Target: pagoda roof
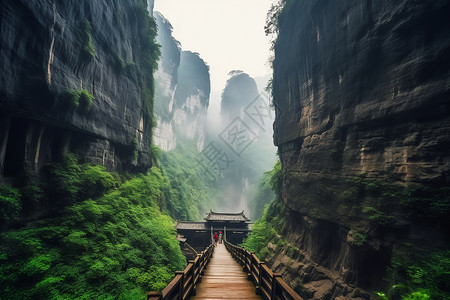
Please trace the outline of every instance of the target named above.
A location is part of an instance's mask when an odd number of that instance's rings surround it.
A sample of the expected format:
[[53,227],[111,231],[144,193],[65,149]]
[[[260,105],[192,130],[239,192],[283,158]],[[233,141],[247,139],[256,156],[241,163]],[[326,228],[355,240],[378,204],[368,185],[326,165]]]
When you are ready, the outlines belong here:
[[198,230],[206,230],[208,229],[205,222],[190,222],[178,221],[178,222],[175,227],[175,229],[181,229]]
[[244,211],[237,213],[225,213],[213,212],[211,209],[210,211],[204,219],[204,220],[209,221],[232,221],[237,222],[235,221],[242,222],[246,222],[251,220],[244,215]]

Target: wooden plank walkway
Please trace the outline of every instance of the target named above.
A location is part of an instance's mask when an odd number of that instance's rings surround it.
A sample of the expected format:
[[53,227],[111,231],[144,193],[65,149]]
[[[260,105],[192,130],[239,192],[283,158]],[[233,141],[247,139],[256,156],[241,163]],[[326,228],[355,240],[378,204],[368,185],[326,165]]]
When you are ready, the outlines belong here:
[[218,244],[202,278],[202,281],[197,285],[196,296],[189,298],[192,300],[233,299],[248,300],[262,299],[255,292],[255,288],[252,282],[247,279],[247,275],[242,268],[232,257],[223,244]]

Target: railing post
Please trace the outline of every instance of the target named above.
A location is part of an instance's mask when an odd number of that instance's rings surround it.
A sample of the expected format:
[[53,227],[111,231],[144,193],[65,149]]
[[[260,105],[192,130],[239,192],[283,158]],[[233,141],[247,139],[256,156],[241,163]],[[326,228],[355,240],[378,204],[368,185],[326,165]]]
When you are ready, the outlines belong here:
[[[192,267],[188,273],[185,273],[184,277],[185,277],[183,281],[185,281],[185,279],[187,283],[190,278],[190,282],[188,286],[186,286],[187,291],[191,290],[190,291],[189,294],[186,296],[189,297],[191,293],[194,293],[195,281],[195,274],[196,270],[195,264],[195,260],[189,260],[188,265],[188,267],[190,263],[192,266]],[[184,282],[183,283],[184,285]],[[193,288],[190,288],[191,287]]]
[[275,273],[273,273],[272,282],[272,289],[271,298],[272,300],[276,300],[276,294],[277,282],[276,278],[282,277],[281,276],[281,274]]
[[181,275],[180,286],[179,295],[179,299],[177,300],[183,300],[184,290],[184,271],[177,271],[176,270],[175,275]]
[[261,295],[262,295],[262,279],[263,265],[265,265],[265,262],[263,261],[261,261],[259,265],[259,269],[258,282],[257,282],[258,284],[256,288],[256,294]]
[[252,275],[253,263],[253,256],[254,252],[249,251],[249,270],[247,270],[248,272],[248,278],[246,279],[250,280],[252,279]]
[[195,272],[198,276],[198,282],[201,282],[201,271],[203,263],[203,257],[202,259],[203,253],[202,251],[202,254],[197,254],[197,261],[196,272]]

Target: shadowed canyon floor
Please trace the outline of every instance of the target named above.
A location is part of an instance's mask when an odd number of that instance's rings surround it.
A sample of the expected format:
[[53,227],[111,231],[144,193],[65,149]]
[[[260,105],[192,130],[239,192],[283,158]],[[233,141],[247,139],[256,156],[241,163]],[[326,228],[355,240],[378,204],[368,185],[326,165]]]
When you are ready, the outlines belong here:
[[210,261],[201,282],[197,287],[197,291],[196,296],[189,298],[192,300],[219,299],[262,299],[255,294],[255,288],[252,282],[247,280],[247,274],[243,272],[242,268],[232,257],[223,244],[218,244]]

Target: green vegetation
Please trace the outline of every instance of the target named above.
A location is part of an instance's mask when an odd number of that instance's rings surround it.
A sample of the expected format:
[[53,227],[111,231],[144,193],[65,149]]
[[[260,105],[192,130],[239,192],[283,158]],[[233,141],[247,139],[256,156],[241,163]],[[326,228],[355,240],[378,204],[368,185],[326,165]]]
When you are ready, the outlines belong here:
[[[179,190],[171,188],[169,179],[160,168],[154,167],[145,175],[121,177],[117,174],[107,172],[103,166],[79,163],[76,156],[69,154],[63,156],[60,162],[46,166],[38,181],[26,174],[21,178],[13,178],[11,185],[0,185],[0,280],[0,298],[11,299],[143,299],[147,291],[160,290],[171,280],[174,271],[182,269],[187,264],[175,237],[174,223],[165,207],[173,207],[170,196]],[[142,104],[148,117],[144,125],[150,127],[154,124],[153,115],[153,97],[154,91],[153,72],[156,68],[160,52],[156,39],[156,23],[143,5],[139,4],[136,8],[133,27],[139,30],[136,54],[137,62],[125,62],[118,57],[117,68],[121,70],[142,88]],[[97,55],[91,34],[92,28],[90,21],[85,19],[80,22],[78,33],[78,43],[80,47],[80,61],[86,63],[92,61]],[[85,89],[80,90],[72,89],[66,92],[64,103],[72,109],[89,110],[95,98]],[[132,140],[133,156],[137,151],[137,141]],[[158,149],[152,149],[153,155],[157,156]]]
[[[275,201],[266,207],[266,208],[261,219],[255,222],[252,229],[252,233],[244,240],[242,246],[248,250],[255,252],[258,258],[262,260],[266,259],[273,251],[285,246],[287,242],[283,239],[282,234],[285,229],[285,220],[279,216],[283,216],[285,208],[282,203]],[[269,247],[275,247],[275,249],[269,249]]]
[[358,232],[354,232],[352,236],[354,240],[354,244],[357,246],[363,246],[367,241],[367,235],[363,233]]
[[[424,292],[418,291],[419,292],[414,292],[410,294],[406,295],[401,298],[403,300],[426,300],[430,299],[430,296]],[[375,293],[378,295],[381,300],[389,300],[388,296],[384,293],[380,292]]]
[[43,200],[44,194],[41,184],[39,182],[38,178],[30,166],[27,163],[24,168],[24,172],[18,179],[17,185],[20,187],[21,196],[22,212],[22,216],[27,216],[31,214],[38,209],[38,205]]
[[84,108],[89,108],[91,104],[92,105],[94,98],[86,89],[82,89],[80,95],[79,100],[80,106]]
[[174,218],[181,220],[200,220],[203,215],[207,210],[207,205],[211,203],[212,196],[211,187],[206,184],[208,180],[204,171],[199,163],[200,155],[194,143],[185,141],[178,144],[177,149],[167,152],[161,153],[161,162],[167,175],[169,188],[165,190],[165,198],[171,200],[167,202],[167,209]]
[[126,61],[117,54],[114,54],[112,60],[112,65],[115,72],[119,74],[123,72],[124,74],[135,81],[140,81],[141,72],[139,66],[135,63],[131,61]]
[[[167,179],[158,168],[154,167],[145,175],[134,176],[127,181],[122,181],[118,175],[106,172],[103,167],[79,163],[74,155],[69,154],[59,163],[53,165],[48,168],[49,182],[44,191],[46,196],[39,205],[41,209],[47,208],[51,213],[41,220],[29,222],[15,229],[11,228],[0,233],[0,292],[6,299],[66,299],[70,298],[103,299],[135,299],[145,297],[145,292],[151,290],[159,290],[171,280],[174,271],[182,269],[185,265],[185,259],[175,238],[175,232],[172,219],[161,211],[165,201],[164,193],[168,188]],[[20,215],[20,190],[3,184],[0,189],[2,211],[2,221],[8,225]]]
[[79,100],[81,95],[80,91],[72,89],[67,91],[67,95],[70,105],[75,108],[78,107],[79,103]]
[[18,221],[22,207],[22,204],[20,200],[21,196],[19,190],[9,185],[2,185],[0,188],[0,226],[9,226],[13,224]]
[[[411,223],[419,224],[445,232],[449,227],[448,215],[450,211],[450,187],[434,186],[428,186],[421,184],[410,184],[406,186],[394,183],[391,179],[378,179],[355,177],[347,180],[347,189],[339,195],[339,200],[359,208],[380,232],[390,232],[406,228]],[[395,251],[391,264],[387,271],[387,280],[392,287],[386,294],[379,292],[380,298],[393,300],[402,299],[445,299],[449,297],[450,291],[450,251],[435,249],[424,249],[422,245],[399,245]],[[353,237],[357,246],[363,245],[367,238],[363,235],[359,236],[356,232]]]
[[138,142],[136,138],[134,136],[131,140],[130,144],[131,146],[132,154],[132,158],[133,160],[137,160],[138,156]]
[[[382,180],[356,177],[348,180],[346,189],[339,195],[338,199],[350,205],[361,209],[381,232],[385,232],[401,228],[409,222],[431,226],[444,232],[450,227],[446,216],[449,212],[449,187],[437,187],[414,184],[406,186],[399,185],[388,179]],[[406,244],[396,246],[391,264],[387,270],[385,279],[391,287],[386,293],[378,292],[381,299],[399,300],[422,299],[450,299],[450,250],[431,248],[427,249],[423,246]],[[286,255],[293,259],[297,259],[301,252],[297,247],[288,243],[282,236],[286,234],[284,221],[285,209],[283,204],[276,200],[265,209],[262,219],[256,222],[253,227],[253,231],[243,243],[245,248],[254,252],[260,259],[264,260],[274,252],[285,251]],[[352,235],[354,245],[359,247],[365,245],[368,241],[368,235],[355,231]],[[276,172],[277,166],[271,171],[272,187],[276,191],[281,172]]]
[[80,199],[92,198],[101,196],[109,190],[118,186],[120,182],[118,175],[114,175],[107,172],[103,166],[87,164],[78,164],[78,160],[76,156],[72,154],[67,154],[62,158],[61,162],[51,165],[48,169],[49,177],[47,189],[47,194],[50,200],[53,202],[52,209],[59,209],[75,202]]
[[[137,28],[138,34],[138,43],[132,45],[136,47],[135,52],[141,54],[134,56],[135,61],[128,61],[123,58],[117,53],[112,53],[110,61],[114,71],[118,74],[122,74],[138,84],[142,87],[141,99],[143,109],[148,119],[143,125],[150,127],[156,124],[156,122],[153,114],[154,110],[154,101],[155,85],[153,73],[158,67],[158,61],[161,55],[160,46],[156,41],[157,33],[157,27],[155,19],[150,15],[146,7],[139,2],[133,9],[133,19],[136,23],[132,26]],[[115,12],[114,17],[114,22],[123,36],[125,33],[121,19]]]
[[[405,224],[405,220],[403,220],[397,215],[406,216],[406,221],[419,223],[439,229],[449,228],[450,222],[447,217],[450,212],[450,187],[435,186],[428,186],[421,184],[410,184],[406,186],[394,183],[391,179],[375,179],[369,178],[355,177],[347,180],[347,189],[340,194],[338,199],[358,207],[362,206],[361,210],[380,230],[400,228]],[[371,199],[369,203],[362,204],[363,199]]]
[[171,119],[172,121],[173,115],[173,110],[171,111],[169,107],[171,100],[172,100],[170,96],[164,95],[162,88],[157,88],[155,92],[158,97],[158,101],[156,102],[155,103],[154,111],[163,121],[170,122]]
[[[285,246],[287,242],[282,236],[286,228],[285,217],[285,206],[279,200],[279,195],[281,191],[281,164],[279,161],[275,163],[274,168],[270,171],[265,173],[265,177],[262,179],[263,184],[268,184],[276,195],[276,199],[265,208],[261,219],[255,222],[252,229],[252,233],[244,240],[242,246],[247,249],[254,252],[262,260],[268,257],[272,250],[275,250]],[[298,248],[289,248],[288,246],[287,252],[293,255],[298,252]],[[275,249],[269,249],[269,247],[275,247]]]
[[143,56],[143,60],[140,71],[142,72],[144,89],[144,93],[147,95],[145,99],[149,107],[149,112],[153,112],[153,102],[154,88],[153,71],[158,68],[158,61],[161,55],[160,46],[156,41],[157,31],[157,27],[155,19],[149,15],[148,10],[141,4],[136,5],[136,14],[140,40],[141,52]]
[[385,295],[386,299],[395,300],[400,299],[404,300],[408,299],[448,299],[450,296],[450,250],[440,250],[422,249],[406,244],[393,256],[390,267],[388,268],[386,280],[390,283],[392,287]]
[[275,199],[275,195],[281,191],[281,164],[278,160],[272,170],[265,172],[263,177],[260,181],[255,191],[253,192],[252,197],[249,202],[250,210],[252,213],[253,217],[261,218],[263,214],[264,207],[270,203]]
[[85,89],[79,90],[73,89],[71,89],[67,91],[67,95],[68,101],[69,103],[72,108],[76,108],[80,107],[84,110],[88,110],[92,104],[95,98]]
[[92,40],[91,32],[92,28],[91,24],[88,19],[84,19],[81,23],[80,28],[80,42],[82,46],[83,53],[83,57],[87,60],[91,60],[95,58],[96,54],[96,53]]

